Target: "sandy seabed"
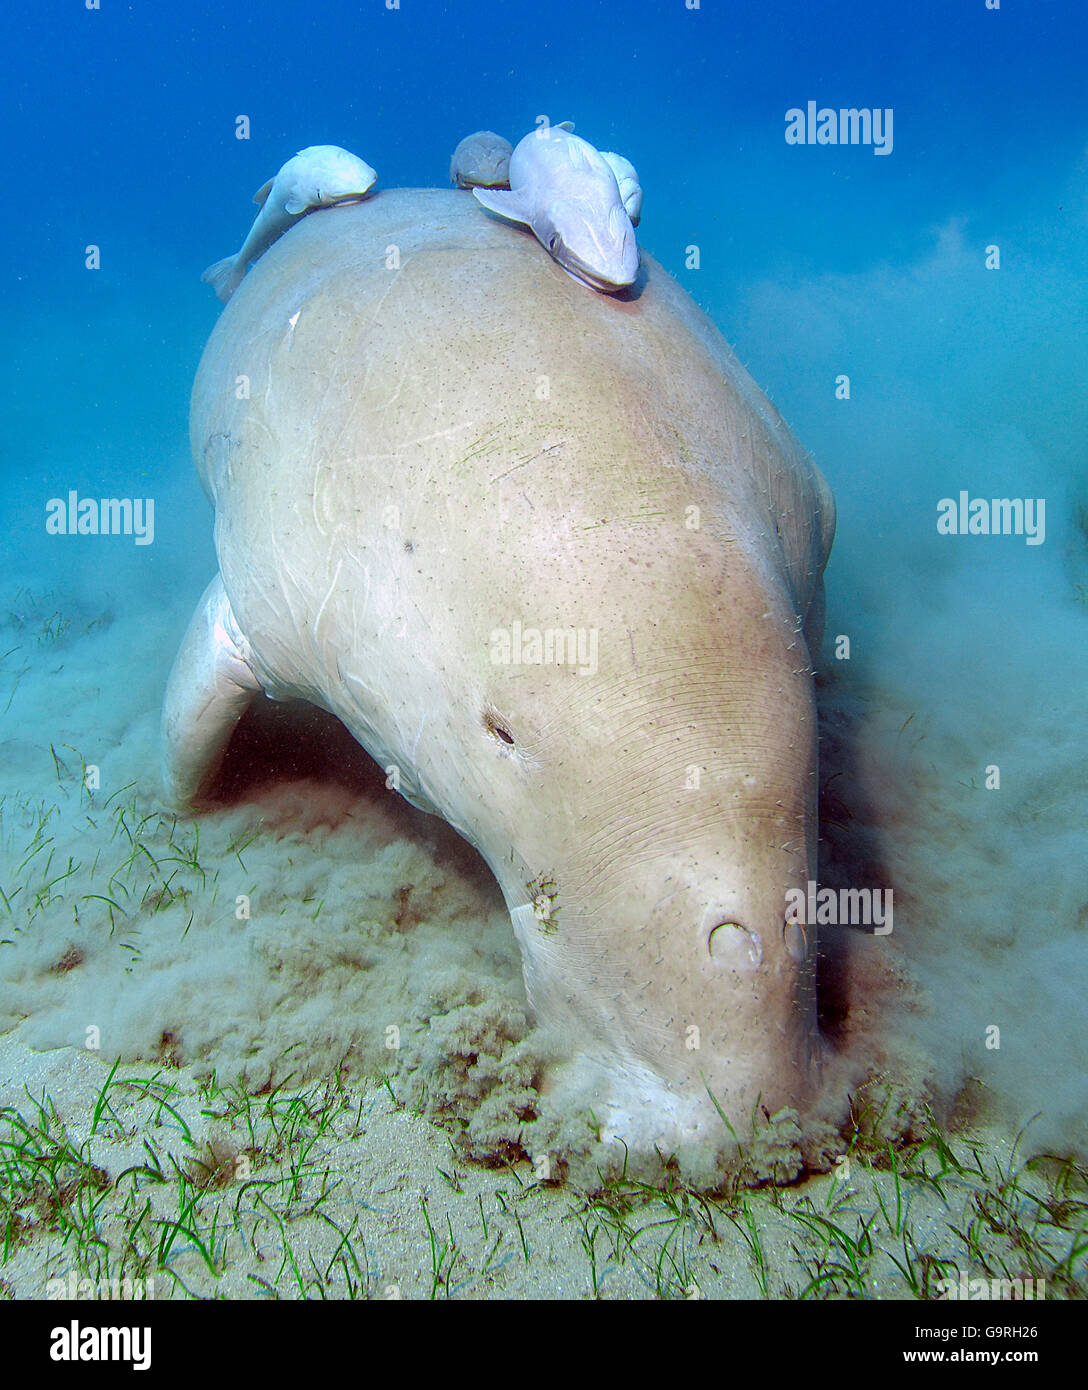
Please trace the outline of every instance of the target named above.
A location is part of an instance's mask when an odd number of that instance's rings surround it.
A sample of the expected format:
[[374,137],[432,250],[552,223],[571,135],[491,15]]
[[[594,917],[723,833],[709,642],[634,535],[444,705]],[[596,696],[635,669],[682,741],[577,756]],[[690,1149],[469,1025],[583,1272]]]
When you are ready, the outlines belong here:
[[[1062,1234],[1085,1221],[1084,1172],[1054,1159],[1023,1169],[1034,1148],[986,1098],[992,1077],[943,1088],[934,1059],[854,1101],[855,1126],[842,1134],[844,1165],[783,1188],[727,1179],[716,1193],[700,1194],[664,1172],[655,1191],[617,1168],[586,1115],[565,1116],[547,1144],[526,1139],[546,1108],[532,1085],[542,1049],[526,1016],[519,961],[500,894],[479,858],[444,825],[386,792],[376,769],[333,720],[308,709],[265,706],[241,728],[220,781],[220,806],[193,820],[164,813],[157,788],[157,698],[169,659],[166,635],[154,661],[133,658],[142,624],[21,590],[11,598],[9,623],[22,664],[9,664],[7,786],[0,806],[6,911],[0,960],[0,1092],[3,1168],[0,1290],[14,1297],[117,1295],[126,1278],[153,1296],[551,1298],[929,1296],[946,1269],[977,1271],[983,1258],[1010,1280],[1047,1272],[1053,1293],[1076,1296],[1083,1269],[1061,1270]],[[825,1022],[841,1045],[869,1030],[879,1001],[859,997],[866,979],[885,990],[886,1034],[933,1015],[931,1000],[905,964],[873,971],[840,947],[826,955]],[[895,776],[923,796],[926,769],[911,765],[901,737],[865,747],[850,723],[858,692],[834,679],[822,687],[827,758]],[[859,800],[839,780],[825,813],[828,875],[864,833]],[[1004,1202],[1027,1223],[1028,1192],[1056,1216],[1005,1242],[985,1225],[986,1202]],[[943,1124],[927,1130],[927,1100]],[[945,1121],[958,1133],[942,1150]],[[125,665],[126,680],[101,679]]]

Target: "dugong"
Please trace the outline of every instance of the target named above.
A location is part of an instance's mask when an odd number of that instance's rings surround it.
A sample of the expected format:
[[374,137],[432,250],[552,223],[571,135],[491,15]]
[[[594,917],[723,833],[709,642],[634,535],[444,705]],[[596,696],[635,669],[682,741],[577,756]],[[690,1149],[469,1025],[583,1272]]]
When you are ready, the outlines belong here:
[[303,216],[315,209],[360,200],[373,185],[378,175],[365,161],[336,145],[310,146],[300,151],[283,165],[273,180],[268,180],[252,198],[261,208],[240,251],[209,266],[201,276],[202,281],[211,285],[222,302],[227,302],[246,273],[247,267],[261,256],[269,246]]
[[633,226],[626,211],[612,167],[592,145],[574,133],[569,123],[538,128],[524,137],[514,149],[509,165],[510,191],[473,188],[473,194],[483,207],[510,221],[527,225],[545,248],[568,273],[598,291],[612,292],[632,286],[638,273],[639,253]]
[[477,186],[506,188],[509,184],[509,162],[513,147],[507,140],[491,131],[477,131],[461,140],[454,150],[450,164],[450,182],[462,188]]
[[[588,295],[550,260],[451,190],[394,189],[331,217],[309,217],[265,253],[223,312],[203,353],[191,399],[191,445],[213,511],[219,571],[198,605],[168,680],[163,712],[164,784],[174,804],[199,803],[250,700],[301,698],[337,716],[414,804],[444,817],[487,860],[509,907],[532,1014],[568,1046],[541,1081],[550,1098],[580,1097],[607,1139],[648,1157],[727,1139],[722,1114],[743,1139],[758,1108],[803,1107],[815,1083],[820,1044],[813,1005],[814,937],[793,924],[785,895],[815,879],[817,769],[813,663],[823,622],[822,573],[834,532],[834,499],[821,475],[690,296],[649,256],[629,299]],[[399,247],[399,269],[388,268],[387,246]]]

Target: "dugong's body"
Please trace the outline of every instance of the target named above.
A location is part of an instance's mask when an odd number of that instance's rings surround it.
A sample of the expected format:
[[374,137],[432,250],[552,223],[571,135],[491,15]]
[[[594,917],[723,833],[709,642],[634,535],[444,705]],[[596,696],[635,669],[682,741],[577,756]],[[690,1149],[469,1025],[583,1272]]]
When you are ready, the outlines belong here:
[[674,280],[648,257],[630,298],[589,295],[528,239],[489,219],[452,190],[391,190],[357,206],[310,214],[264,254],[223,312],[204,353],[192,397],[191,436],[198,472],[213,503],[220,573],[199,605],[170,678],[164,712],[166,782],[175,801],[194,799],[222,755],[234,723],[252,697],[301,697],[337,715],[415,803],[442,815],[481,852],[501,885],[523,956],[528,1001],[540,1021],[567,1033],[573,1054],[545,1084],[576,1087],[605,1131],[642,1152],[725,1135],[717,1105],[744,1138],[756,1110],[804,1104],[815,1047],[813,937],[787,922],[785,893],[815,877],[816,731],[811,664],[822,623],[822,575],[835,520],[827,485],[713,326]]

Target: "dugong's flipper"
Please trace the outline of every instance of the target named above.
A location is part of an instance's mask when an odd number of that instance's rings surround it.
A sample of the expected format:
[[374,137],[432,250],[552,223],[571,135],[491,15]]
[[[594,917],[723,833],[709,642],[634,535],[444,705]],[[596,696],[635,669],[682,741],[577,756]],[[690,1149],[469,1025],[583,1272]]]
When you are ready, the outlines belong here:
[[162,716],[163,777],[166,794],[171,803],[181,806],[190,803],[219,766],[234,728],[255,694],[262,687],[250,663],[248,645],[239,632],[218,573],[204,592],[184,636],[168,680]]

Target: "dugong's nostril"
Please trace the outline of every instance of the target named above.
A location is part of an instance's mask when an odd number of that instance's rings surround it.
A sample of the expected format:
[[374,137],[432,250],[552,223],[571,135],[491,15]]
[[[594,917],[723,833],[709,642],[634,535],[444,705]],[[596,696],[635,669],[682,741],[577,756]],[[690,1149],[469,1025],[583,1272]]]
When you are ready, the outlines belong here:
[[708,939],[708,950],[713,956],[714,950],[714,939],[717,932],[728,930],[743,930],[739,923],[733,922],[721,922],[711,928]]
[[757,968],[762,962],[762,945],[758,935],[735,920],[719,921],[711,929],[707,939],[708,951],[711,956],[723,961],[732,959],[733,963]]
[[782,928],[783,939],[787,952],[792,959],[800,963],[804,961],[807,955],[807,937],[804,924],[797,920],[792,911],[787,915]]

